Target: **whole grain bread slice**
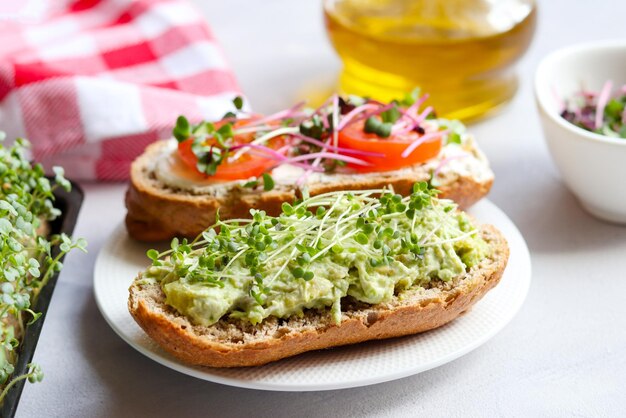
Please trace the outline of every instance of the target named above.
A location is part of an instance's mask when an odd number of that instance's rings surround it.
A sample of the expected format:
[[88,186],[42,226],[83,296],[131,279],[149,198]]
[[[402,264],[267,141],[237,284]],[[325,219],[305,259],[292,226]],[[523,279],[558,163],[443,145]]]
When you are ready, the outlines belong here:
[[164,302],[165,296],[158,283],[147,284],[138,277],[130,287],[128,304],[129,310],[136,322],[165,350],[186,363],[215,367],[235,367],[260,365],[309,351],[379,339],[403,336],[433,329],[448,323],[470,308],[500,281],[508,260],[509,252],[506,240],[494,226],[481,226],[481,233],[491,250],[489,255],[466,273],[448,282],[434,281],[430,288],[415,287],[402,292],[387,303],[372,305],[345,300],[341,323],[335,325],[328,310],[308,310],[303,317],[291,317],[287,319],[268,318],[257,325],[234,319],[223,319],[211,326],[196,326]]
[[[183,190],[172,187],[160,180],[155,173],[154,163],[168,146],[166,141],[161,141],[149,146],[143,154],[132,163],[130,177],[130,184],[126,194],[126,224],[130,237],[142,241],[160,241],[182,236],[193,238],[215,222],[215,215],[218,209],[222,219],[248,217],[250,208],[262,209],[271,215],[279,215],[283,202],[294,201],[299,190],[293,185],[279,184],[271,191],[251,190],[236,182],[214,187],[210,192]],[[420,164],[400,170],[362,174],[339,174],[325,175],[323,181],[309,183],[310,196],[337,190],[364,190],[392,186],[396,192],[405,195],[409,194],[415,182],[428,181],[438,162],[434,161],[430,164]],[[469,170],[456,171],[451,169],[439,176],[437,187],[443,192],[438,197],[451,199],[458,203],[461,209],[469,207],[488,193],[493,182],[493,176],[484,157],[472,143],[468,146],[467,154],[475,166],[487,172],[487,176],[477,176]]]

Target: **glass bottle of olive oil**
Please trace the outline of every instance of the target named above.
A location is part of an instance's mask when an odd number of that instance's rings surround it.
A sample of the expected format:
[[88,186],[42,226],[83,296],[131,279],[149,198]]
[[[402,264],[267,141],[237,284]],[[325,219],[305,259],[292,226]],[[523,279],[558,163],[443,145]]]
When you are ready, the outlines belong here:
[[329,36],[344,65],[340,80],[340,88],[343,93],[372,97],[383,101],[398,98],[417,87],[430,94],[429,103],[435,106],[440,116],[469,120],[481,115],[512,98],[517,88],[517,80],[511,67],[529,46],[536,25],[536,5],[534,0],[324,0],[325,20]]

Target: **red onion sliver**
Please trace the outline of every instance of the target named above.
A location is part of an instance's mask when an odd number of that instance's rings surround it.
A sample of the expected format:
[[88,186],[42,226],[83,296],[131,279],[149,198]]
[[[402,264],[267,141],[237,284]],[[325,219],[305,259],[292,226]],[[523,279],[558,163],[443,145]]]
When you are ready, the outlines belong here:
[[341,131],[354,117],[363,112],[367,110],[374,110],[379,108],[379,105],[370,104],[368,103],[357,107],[344,116],[338,126],[338,130]]
[[420,125],[428,116],[428,115],[432,112],[433,108],[432,106],[428,106],[428,107],[424,109],[424,111],[415,118],[413,119],[414,121],[414,125],[403,129],[401,131],[400,129],[394,132],[394,133],[398,135],[402,135],[407,133],[413,130],[415,127]]
[[339,131],[338,127],[339,119],[339,96],[336,94],[334,94],[333,97],[332,119],[333,125],[333,130],[332,135],[333,141],[333,145],[335,148],[338,147],[338,133]]
[[604,117],[604,109],[609,100],[613,84],[611,80],[605,81],[605,83],[599,95],[597,105],[595,117],[595,128],[597,129],[601,128]]
[[423,110],[421,114],[418,115],[416,119],[418,122],[418,124],[423,122],[433,110],[433,106],[429,106]]
[[[243,148],[249,148],[255,150],[262,151],[259,153],[252,153],[259,155],[279,161],[282,163],[288,163],[292,165],[297,166],[306,170],[310,169],[314,171],[318,171],[323,172],[324,170],[322,168],[312,167],[308,164],[306,164],[295,162],[292,163],[288,161],[289,158],[277,151],[265,146],[254,144],[243,144],[232,147],[231,150],[235,150]],[[285,148],[284,146],[281,150]]]
[[584,98],[591,99],[592,99],[597,96],[597,93],[592,91],[588,91],[583,89],[580,91],[573,94],[578,95]]
[[402,108],[398,108],[398,109],[402,115],[410,120],[414,127],[420,123],[416,116],[411,115],[408,111],[409,110],[403,110]]
[[366,166],[371,165],[370,163],[356,158],[339,154],[328,152],[320,152],[318,153],[314,153],[302,155],[294,157],[290,157],[286,162],[299,161],[304,161],[312,159],[323,158],[336,160]]
[[300,186],[307,181],[308,178],[312,170],[306,170],[296,181],[296,186]]
[[320,113],[324,108],[326,108],[331,101],[332,100],[332,96],[327,99],[316,109],[314,111],[310,116],[312,117],[313,116]]
[[406,158],[418,147],[423,143],[437,138],[441,137],[449,132],[449,130],[442,130],[444,131],[439,131],[427,133],[417,139],[406,148],[401,155],[403,159]]
[[422,104],[429,98],[429,94],[427,93],[422,96],[412,105],[405,111],[408,113],[417,112],[417,111]]
[[283,154],[275,150],[265,146],[254,144],[239,144],[241,145],[236,145],[230,148],[231,151],[239,150],[240,149],[247,148],[262,151],[277,158],[286,159],[287,157]]
[[388,110],[395,106],[395,105],[396,104],[393,103],[386,105],[377,109],[377,110],[371,112],[364,115],[359,115],[344,125],[344,128],[357,122],[379,114]]
[[320,147],[327,150],[345,153],[357,155],[376,157],[384,157],[384,154],[380,153],[366,151],[356,150],[340,147],[336,147],[313,138],[308,137],[304,135],[298,134],[289,135],[295,137],[305,142],[307,142]]
[[252,126],[253,126],[269,122],[275,120],[289,117],[305,105],[307,103],[304,101],[302,101],[288,109],[277,112],[273,114],[260,119],[250,124]]

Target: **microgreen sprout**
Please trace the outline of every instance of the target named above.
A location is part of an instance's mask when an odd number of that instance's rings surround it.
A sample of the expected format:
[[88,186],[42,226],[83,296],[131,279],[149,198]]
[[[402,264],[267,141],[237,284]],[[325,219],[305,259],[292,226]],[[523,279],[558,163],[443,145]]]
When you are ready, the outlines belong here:
[[589,91],[582,89],[571,96],[566,102],[561,104],[561,117],[573,124],[581,128],[598,134],[616,138],[626,138],[626,84],[614,89],[612,81],[608,80],[604,84],[602,88],[599,92]]
[[257,180],[252,180],[245,182],[243,185],[244,188],[256,189],[258,187],[259,183],[259,181]]
[[[270,314],[281,292],[307,292],[308,286],[320,286],[342,270],[344,277],[352,277],[350,271],[373,271],[367,274],[381,274],[385,271],[408,271],[416,282],[438,278],[445,281],[464,271],[465,265],[460,262],[434,277],[425,260],[439,260],[443,257],[465,257],[478,237],[476,229],[465,219],[465,215],[448,210],[455,207],[452,202],[435,198],[438,192],[423,182],[415,185],[410,196],[403,196],[388,189],[331,192],[309,197],[293,203],[282,203],[280,216],[270,216],[265,211],[251,210],[249,219],[219,220],[193,242],[174,240],[166,252],[151,250],[146,254],[153,264],[145,275],[161,280],[163,284],[179,281],[198,286],[245,289],[246,294],[237,300],[237,306],[246,308],[232,310],[229,314],[257,323]],[[352,286],[357,290],[368,277],[355,278]],[[210,319],[214,322],[220,320],[217,316]]]
[[460,134],[456,132],[451,132],[447,137],[447,143],[450,144],[456,144],[460,145],[462,143]]
[[407,93],[401,102],[401,104],[407,107],[409,107],[413,105],[419,100],[421,94],[421,90],[420,88],[416,88],[409,93]]
[[262,178],[263,176],[263,180],[264,190],[267,191],[271,191],[274,187],[275,184],[273,179],[271,175],[267,173],[263,173]]
[[[316,109],[306,109],[303,102],[265,117],[255,116],[242,110],[244,103],[242,97],[237,97],[232,101],[236,110],[226,113],[221,120],[213,123],[204,121],[192,125],[184,116],[179,116],[173,129],[173,136],[180,142],[179,151],[185,163],[206,176],[224,180],[232,180],[232,174],[222,175],[217,168],[225,163],[234,168],[239,164],[245,164],[241,180],[254,176],[259,180],[280,165],[290,165],[304,171],[296,181],[296,186],[303,189],[311,173],[316,172],[324,173],[352,172],[360,167],[373,167],[383,163],[388,153],[381,151],[375,152],[364,147],[360,142],[359,132],[375,135],[379,140],[400,141],[407,143],[403,158],[415,152],[416,148],[427,142],[440,141],[442,145],[462,143],[462,136],[444,120],[437,119],[431,106],[419,110],[428,96],[423,94],[417,89],[398,100],[385,104],[366,98],[332,96]],[[248,182],[245,187],[255,189],[260,183]],[[452,134],[446,137],[443,131],[446,126]],[[358,141],[345,140],[343,134]],[[367,140],[377,140],[370,136],[366,136]],[[610,104],[607,108],[616,108]]]
[[30,163],[25,156],[29,143],[23,139],[17,139],[12,147],[6,147],[0,143],[0,228],[0,385],[3,389],[0,395],[0,405],[10,389],[18,382],[26,379],[30,382],[42,381],[43,375],[38,365],[30,363],[28,372],[20,376],[12,376],[19,353],[20,344],[25,332],[25,328],[39,319],[42,314],[33,310],[41,290],[55,273],[62,269],[61,257],[75,248],[86,252],[86,243],[84,239],[73,240],[64,234],[46,237],[39,235],[45,228],[43,223],[54,219],[61,213],[53,206],[54,190],[59,187],[69,191],[71,184],[64,177],[64,170],[59,167],[54,167],[54,184],[44,176],[44,169],[39,165]]
[[364,131],[367,133],[373,133],[382,138],[390,137],[393,125],[391,122],[386,122],[382,121],[374,116],[370,116],[366,121],[364,127]]
[[[7,384],[4,388],[0,394],[0,405],[11,388],[20,381],[27,379],[30,383],[34,383],[41,382],[44,376],[40,366],[34,363],[28,363],[28,372],[20,376],[16,377]],[[9,374],[13,372],[12,366],[7,374],[7,370],[0,371],[0,378],[5,382]]]
[[173,130],[173,135],[177,140],[179,142],[189,139],[191,135],[191,128],[189,122],[185,116],[182,115],[177,118],[176,124]]
[[242,97],[240,96],[238,96],[233,99],[233,103],[235,107],[237,110],[241,110],[243,107],[244,102]]

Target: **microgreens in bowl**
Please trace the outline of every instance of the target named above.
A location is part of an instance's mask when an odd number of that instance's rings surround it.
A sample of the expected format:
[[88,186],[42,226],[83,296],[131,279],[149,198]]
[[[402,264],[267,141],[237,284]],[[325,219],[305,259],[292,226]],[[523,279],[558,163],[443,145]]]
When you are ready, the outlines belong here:
[[613,82],[609,80],[605,82],[601,90],[597,92],[582,89],[576,93],[565,103],[562,106],[561,116],[569,122],[585,130],[607,136],[617,138],[626,138],[626,84],[615,90],[613,88]]
[[0,405],[11,387],[21,380],[27,379],[31,382],[41,381],[43,374],[39,366],[31,363],[26,374],[19,376],[12,376],[26,326],[36,321],[42,314],[33,310],[40,292],[54,274],[62,269],[61,257],[75,248],[86,251],[86,243],[82,238],[74,241],[65,234],[46,236],[47,223],[60,215],[60,211],[53,206],[54,190],[59,187],[69,190],[71,185],[64,177],[64,172],[60,167],[55,168],[54,184],[47,178],[41,165],[30,163],[24,154],[30,143],[23,139],[17,139],[12,147],[7,147],[0,143],[0,344]]

